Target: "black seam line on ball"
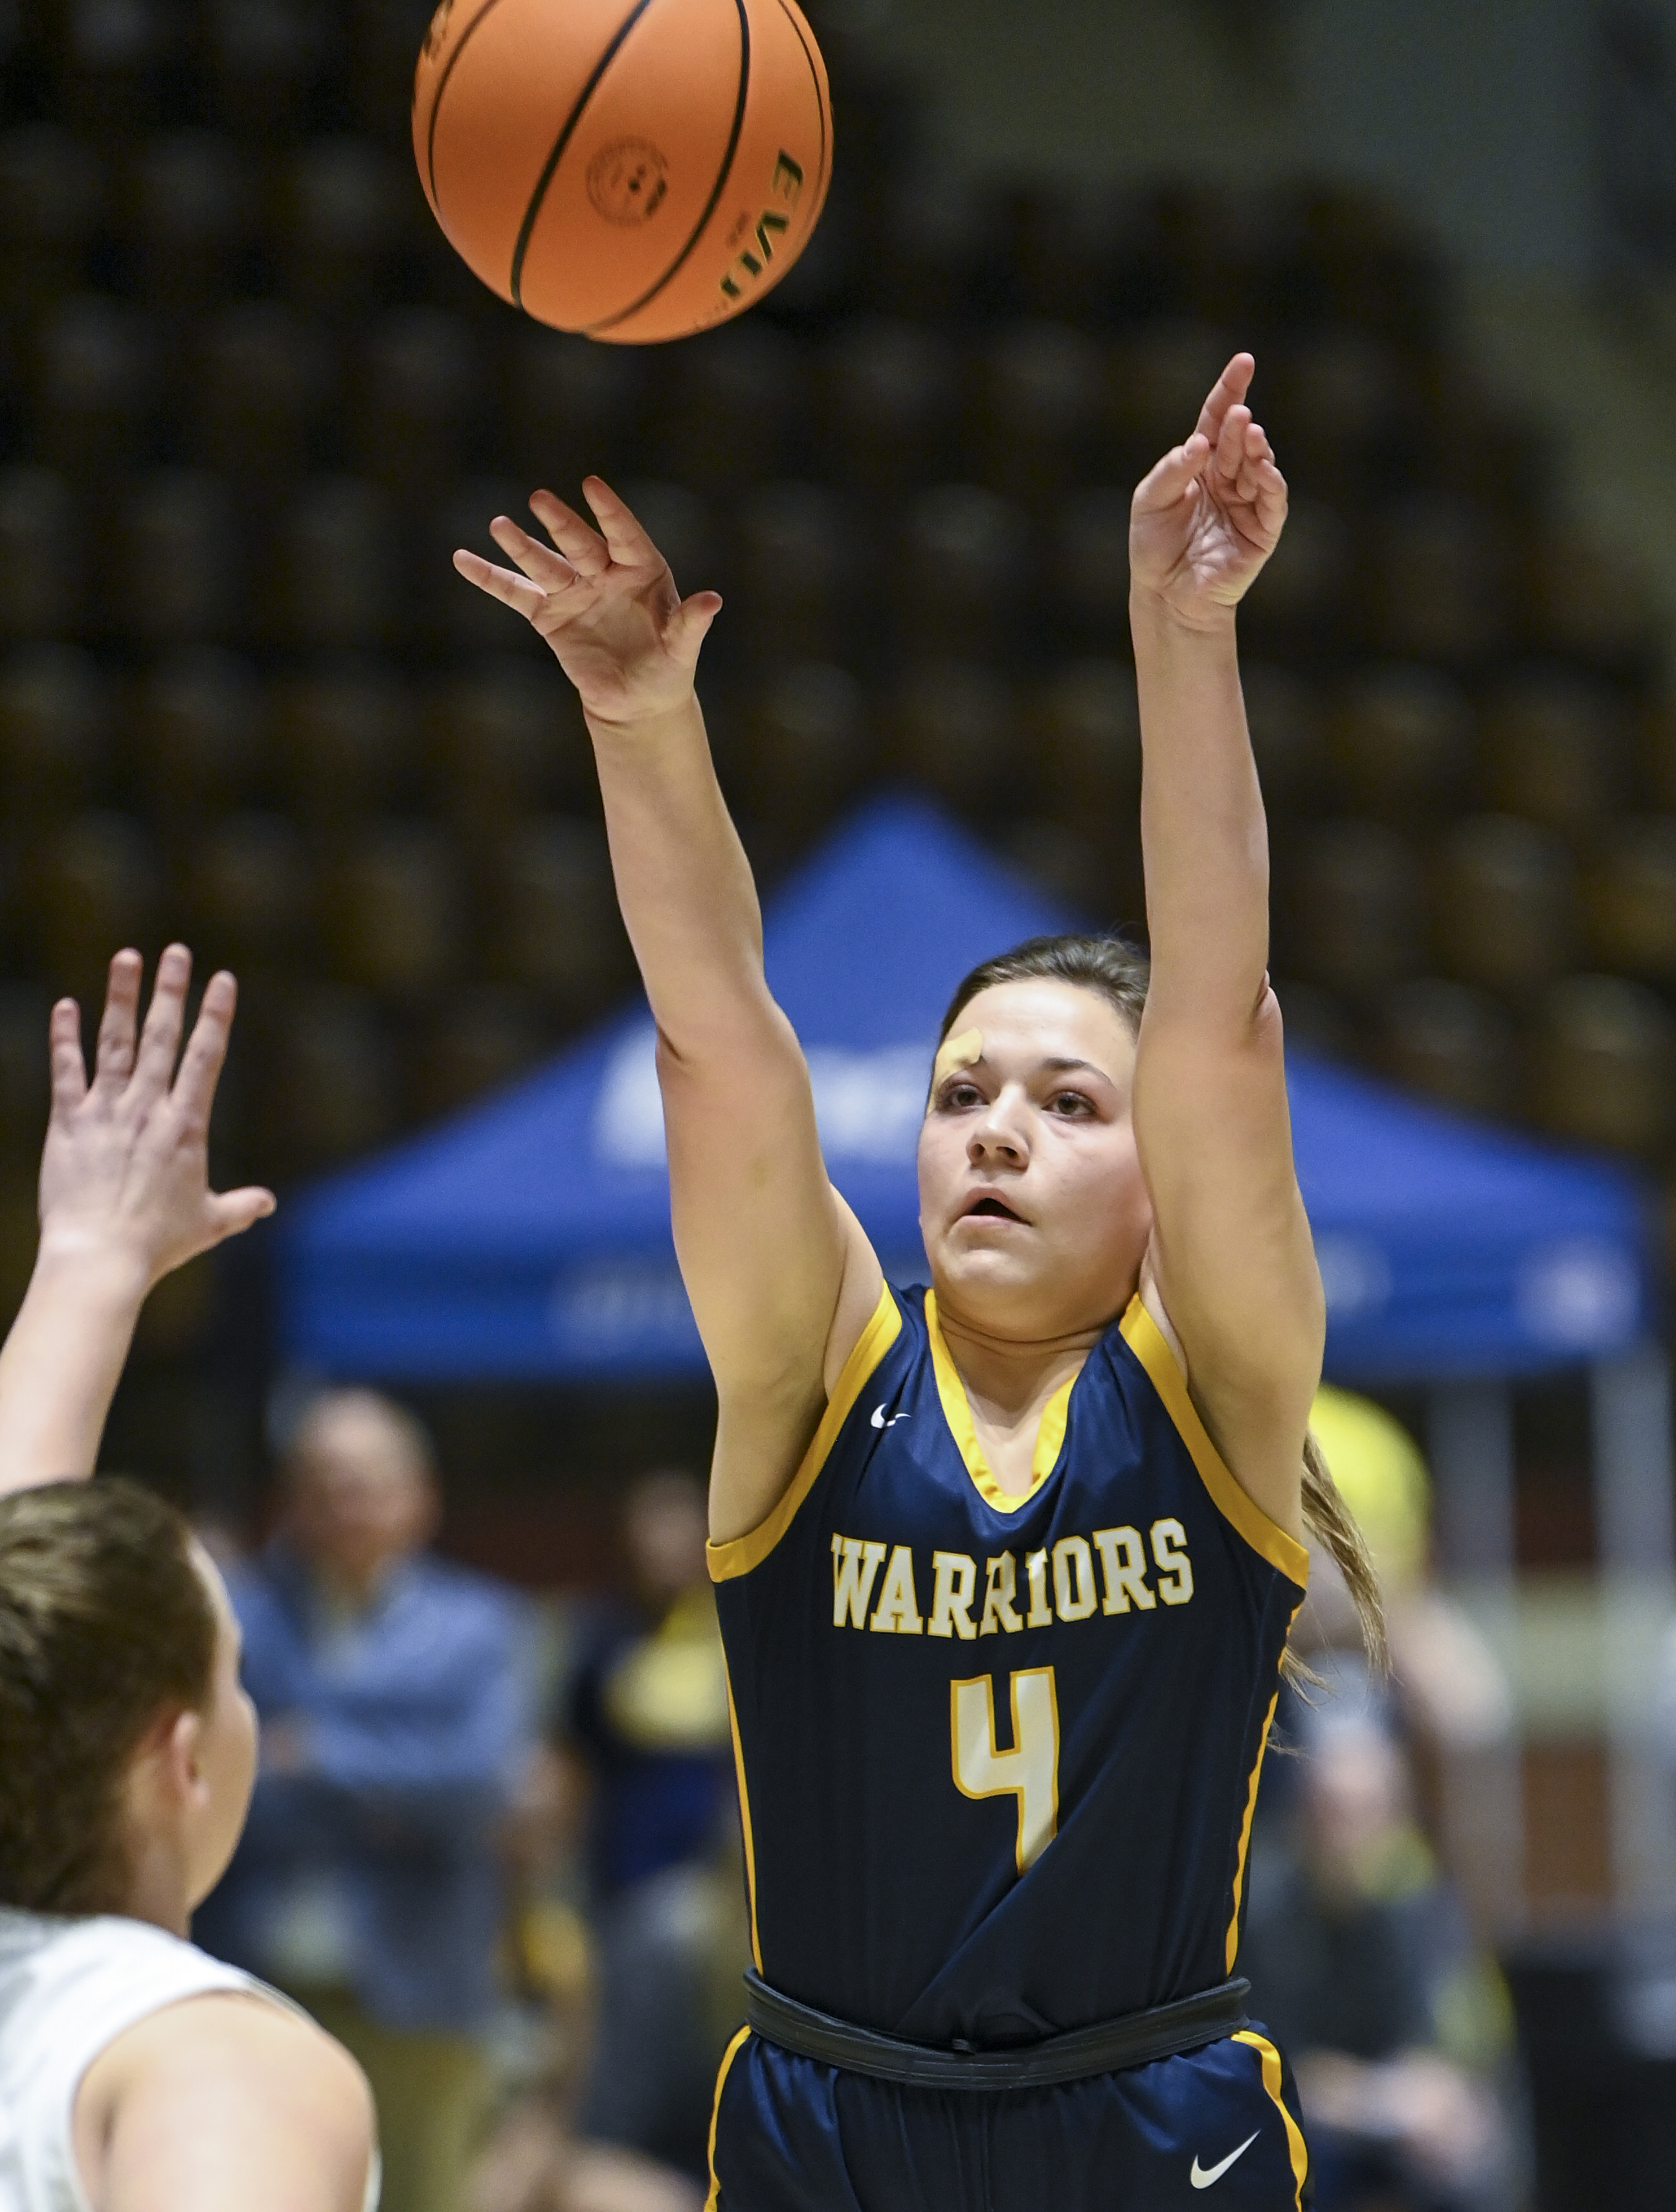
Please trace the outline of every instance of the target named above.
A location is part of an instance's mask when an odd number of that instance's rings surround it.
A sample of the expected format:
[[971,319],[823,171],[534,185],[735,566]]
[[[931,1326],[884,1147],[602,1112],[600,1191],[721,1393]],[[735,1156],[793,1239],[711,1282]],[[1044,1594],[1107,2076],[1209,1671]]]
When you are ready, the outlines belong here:
[[803,29],[794,11],[780,0],[782,13],[804,52],[811,74],[820,129],[820,151],[815,195],[817,202],[823,202],[829,153],[827,123],[828,98],[823,97],[820,75]]
[[741,47],[738,88],[730,139],[714,187],[698,222],[679,254],[648,290],[616,314],[588,327],[586,335],[593,336],[613,329],[644,308],[671,282],[695,249],[707,226],[729,179],[742,131],[750,82],[750,30],[744,0],[734,0],[739,21]]
[[452,74],[468,45],[486,20],[500,3],[500,0],[488,0],[462,34],[448,59],[439,79],[431,107],[427,141],[427,167],[431,202],[440,216],[440,210],[435,173],[435,151],[439,115],[444,95]]
[[522,310],[521,280],[523,266],[531,236],[553,178],[591,97],[633,28],[652,4],[652,0],[638,0],[599,58],[566,120],[538,180],[525,215],[514,249],[510,274],[510,292],[513,303]]

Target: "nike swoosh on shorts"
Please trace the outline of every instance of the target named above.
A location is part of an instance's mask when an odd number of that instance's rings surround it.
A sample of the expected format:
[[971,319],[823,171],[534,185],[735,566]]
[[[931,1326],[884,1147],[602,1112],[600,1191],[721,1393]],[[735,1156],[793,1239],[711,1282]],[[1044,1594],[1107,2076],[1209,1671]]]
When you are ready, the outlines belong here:
[[1217,2165],[1207,2170],[1201,2167],[1196,2153],[1190,2172],[1191,2185],[1196,2190],[1208,2188],[1221,2179],[1258,2137],[1256,2130]]

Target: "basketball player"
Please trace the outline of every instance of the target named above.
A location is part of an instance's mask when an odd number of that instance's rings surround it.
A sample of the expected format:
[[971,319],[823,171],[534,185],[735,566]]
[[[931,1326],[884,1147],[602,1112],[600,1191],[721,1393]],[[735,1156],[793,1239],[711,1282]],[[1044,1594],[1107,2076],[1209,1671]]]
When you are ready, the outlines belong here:
[[1245,2017],[1235,1972],[1252,1806],[1290,1626],[1305,1592],[1308,1526],[1331,1547],[1366,1605],[1377,1607],[1363,1553],[1306,1432],[1323,1346],[1324,1304],[1292,1163],[1278,1009],[1266,981],[1266,836],[1236,665],[1235,608],[1279,539],[1287,490],[1245,400],[1254,363],[1241,354],[1223,372],[1191,436],[1147,476],[1133,503],[1133,624],[1145,756],[1142,819],[1153,966],[1114,939],[1040,939],[985,963],[954,991],[918,1147],[921,1218],[932,1288],[897,1292],[823,1170],[805,1064],[765,984],[757,902],[711,767],[692,676],[718,596],[686,599],[628,510],[596,478],[585,487],[598,531],[546,492],[531,501],[550,546],[499,517],[493,535],[519,573],[460,552],[458,568],[536,625],[580,695],[595,749],[620,902],[656,1018],[677,1249],[719,1392],[709,1546],[731,1677],[756,1962],[747,2018],[717,2086],[711,2203],[726,2212],[1165,2212],[1215,2188],[1223,2205],[1279,2210],[1305,2202],[1309,2160],[1281,2054]]
[[364,2080],[344,2052],[285,2000],[190,1945],[188,1917],[227,1865],[246,1814],[257,1754],[254,1715],[239,1682],[239,1633],[218,1574],[178,1514],[137,1484],[71,1480],[88,1474],[143,1300],[164,1274],[272,1211],[269,1192],[209,1190],[205,1139],[234,1005],[232,977],[213,977],[176,1075],[191,960],[179,945],[164,953],[143,1031],[136,1038],[142,963],[132,951],[116,956],[89,1085],[73,1000],[52,1012],[52,1109],[41,1170],[39,1249],[29,1289],[0,1358],[0,2212],[356,2212],[377,2201],[373,2116]]

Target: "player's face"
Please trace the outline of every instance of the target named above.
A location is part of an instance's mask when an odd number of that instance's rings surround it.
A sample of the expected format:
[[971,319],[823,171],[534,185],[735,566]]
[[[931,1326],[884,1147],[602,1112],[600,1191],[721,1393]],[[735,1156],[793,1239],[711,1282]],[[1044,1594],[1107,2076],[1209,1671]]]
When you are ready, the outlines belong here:
[[1132,1295],[1152,1223],[1135,1147],[1131,1109],[1136,1044],[1126,1021],[1100,994],[1052,979],[1003,983],[977,995],[962,1011],[938,1060],[918,1151],[921,1228],[940,1305],[973,1324],[1012,1338],[1043,1339],[1104,1324]]
[[231,1858],[247,1814],[256,1768],[257,1725],[253,1706],[240,1680],[240,1632],[219,1572],[206,1554],[199,1553],[196,1562],[209,1589],[216,1618],[216,1642],[211,1693],[195,1739],[194,1755],[199,1787],[194,1796],[186,1845],[189,1903],[195,1906],[216,1886]]

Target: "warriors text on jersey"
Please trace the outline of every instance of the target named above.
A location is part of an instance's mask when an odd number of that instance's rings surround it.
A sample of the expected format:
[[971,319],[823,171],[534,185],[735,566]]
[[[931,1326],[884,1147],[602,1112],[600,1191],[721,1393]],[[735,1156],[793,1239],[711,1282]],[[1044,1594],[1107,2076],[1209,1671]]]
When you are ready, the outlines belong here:
[[1028,1495],[1009,1498],[989,1474],[930,1293],[884,1291],[790,1490],[758,1530],[710,1551],[728,1663],[745,1831],[754,1954],[765,1980],[805,2003],[895,2036],[938,2046],[1018,2045],[1187,1996],[1233,1973],[1251,1815],[1286,1636],[1307,1578],[1307,1554],[1241,1490],[1204,1431],[1165,1340],[1137,1298],[1043,1414]]

